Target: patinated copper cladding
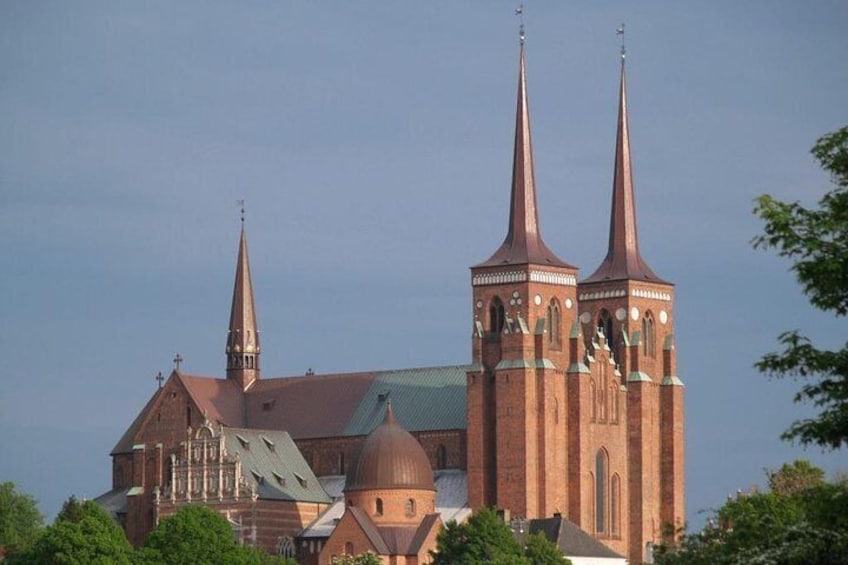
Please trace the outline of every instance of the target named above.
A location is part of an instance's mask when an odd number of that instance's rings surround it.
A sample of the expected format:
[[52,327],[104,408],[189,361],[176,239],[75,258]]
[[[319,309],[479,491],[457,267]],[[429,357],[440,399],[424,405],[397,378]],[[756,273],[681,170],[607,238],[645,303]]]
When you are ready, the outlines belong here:
[[639,252],[629,135],[626,94],[626,82],[624,62],[622,61],[620,81],[620,89],[614,175],[608,252],[604,260],[594,273],[582,282],[585,283],[627,279],[666,283],[651,270]]
[[259,377],[259,365],[260,343],[251,278],[245,230],[242,226],[238,256],[226,350],[228,377],[233,378],[241,383],[244,388]]
[[387,404],[385,420],[371,432],[364,442],[359,454],[347,474],[345,491],[385,489],[414,489],[435,490],[432,467],[420,443],[408,432],[395,422],[391,406]]
[[488,267],[529,263],[570,268],[575,268],[561,260],[546,246],[540,233],[536,200],[534,170],[529,111],[526,87],[525,60],[523,43],[520,50],[520,62],[515,131],[514,154],[511,199],[508,232],[503,244],[488,260],[474,267]]

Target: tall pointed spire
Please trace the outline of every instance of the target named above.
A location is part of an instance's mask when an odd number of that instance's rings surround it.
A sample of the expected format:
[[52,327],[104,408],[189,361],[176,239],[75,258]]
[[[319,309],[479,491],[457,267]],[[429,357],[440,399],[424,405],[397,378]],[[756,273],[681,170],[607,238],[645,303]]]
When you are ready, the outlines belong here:
[[228,335],[226,350],[227,358],[227,378],[235,380],[244,390],[259,377],[260,369],[259,361],[260,345],[251,279],[244,221],[242,216],[242,224]]
[[625,52],[622,46],[619,101],[614,176],[609,236],[608,254],[596,271],[582,282],[594,282],[629,279],[666,283],[654,273],[640,255],[638,243],[634,191],[633,186],[626,93]]
[[545,245],[540,232],[536,199],[535,182],[529,111],[526,83],[524,37],[522,28],[515,133],[513,169],[508,234],[500,247],[487,261],[475,266],[482,267],[529,263],[574,268],[561,260]]

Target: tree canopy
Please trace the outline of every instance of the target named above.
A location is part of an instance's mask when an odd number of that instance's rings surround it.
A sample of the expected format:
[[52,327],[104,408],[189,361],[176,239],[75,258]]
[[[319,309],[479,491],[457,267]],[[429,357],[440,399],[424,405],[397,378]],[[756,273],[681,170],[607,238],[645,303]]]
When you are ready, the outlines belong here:
[[30,495],[18,492],[13,482],[2,482],[0,486],[0,544],[7,552],[12,553],[28,548],[43,528],[43,518],[37,507],[35,499]]
[[567,565],[571,563],[563,556],[557,547],[542,534],[526,536],[527,544],[525,548],[518,542],[510,529],[497,515],[493,509],[483,508],[462,524],[450,521],[439,534],[437,540],[437,550],[432,552],[433,562],[438,564],[467,565],[487,563],[499,565]]
[[294,562],[271,556],[262,550],[239,545],[236,540],[232,528],[225,518],[210,508],[200,505],[183,506],[173,515],[162,519],[150,535],[144,546],[139,552],[138,562],[149,565],[255,565],[288,564]]
[[[28,551],[15,555],[8,561],[12,564],[51,565],[130,565],[133,551],[122,530],[98,504],[88,501],[81,504],[74,499],[66,502],[62,513],[57,518],[54,523],[41,533]],[[74,507],[72,512],[63,512],[69,505]]]
[[656,557],[657,565],[711,565],[756,563],[782,565],[820,565],[848,562],[848,486],[843,482],[828,483],[821,480],[808,482],[804,485],[790,481],[792,488],[786,490],[784,481],[773,482],[771,478],[781,475],[798,475],[797,470],[802,468],[805,478],[821,477],[822,471],[804,462],[796,462],[774,473],[768,473],[770,485],[778,486],[778,490],[740,494],[719,508],[703,530],[683,537],[676,546],[660,545]]
[[[754,212],[764,220],[764,233],[752,241],[756,248],[777,250],[777,254],[793,261],[792,269],[812,305],[840,317],[848,315],[848,127],[844,127],[819,139],[811,151],[824,170],[830,174],[834,187],[822,197],[816,208],[807,208],[798,202],[786,203],[765,194],[757,198]],[[820,349],[797,330],[783,332],[778,339],[784,351],[766,354],[756,365],[759,370],[774,378],[798,377],[806,381],[795,397],[796,402],[810,401],[820,410],[817,417],[797,421],[783,434],[783,438],[833,449],[839,448],[848,443],[848,342],[838,350]]]

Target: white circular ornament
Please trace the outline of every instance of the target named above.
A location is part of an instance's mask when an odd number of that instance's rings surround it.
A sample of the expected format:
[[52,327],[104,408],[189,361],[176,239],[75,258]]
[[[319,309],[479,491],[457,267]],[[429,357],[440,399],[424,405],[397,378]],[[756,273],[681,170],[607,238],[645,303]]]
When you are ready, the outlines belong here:
[[625,308],[618,308],[615,314],[617,320],[619,321],[623,321],[625,320],[627,316],[627,312]]
[[476,303],[476,307],[477,309],[481,309],[483,305],[483,302],[480,300],[479,299]]
[[516,303],[519,305],[523,304],[522,303],[522,299],[521,298],[517,298],[519,299],[516,299]]
[[666,311],[662,310],[663,311],[660,311],[659,317],[661,324],[665,325],[668,321],[668,315]]
[[520,295],[521,294],[517,291],[514,291],[512,294],[513,297],[517,299]]
[[636,322],[639,318],[639,313],[640,315],[638,308],[634,307],[632,307],[630,313],[631,319]]
[[567,309],[571,309],[573,307],[573,303],[571,299],[570,298],[566,298],[565,303],[565,305]]
[[580,315],[580,319],[583,324],[587,324],[591,322],[592,317],[590,312],[585,312]]
[[536,294],[534,298],[534,304],[538,306],[541,305],[542,301],[542,299],[541,295],[537,294]]
[[511,298],[509,302],[510,304],[510,305],[514,306],[516,304],[516,300],[513,298]]

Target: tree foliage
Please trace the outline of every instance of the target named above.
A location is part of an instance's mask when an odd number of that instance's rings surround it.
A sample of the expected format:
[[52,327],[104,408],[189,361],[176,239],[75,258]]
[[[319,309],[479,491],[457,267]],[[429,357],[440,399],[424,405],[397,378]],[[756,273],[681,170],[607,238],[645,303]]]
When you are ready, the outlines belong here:
[[10,554],[28,548],[43,528],[43,518],[37,507],[36,502],[32,496],[17,492],[14,482],[2,482],[0,486],[0,545]]
[[343,555],[338,557],[334,557],[331,561],[331,565],[381,565],[382,562],[378,556],[371,552],[365,552],[356,556],[348,555]]
[[437,540],[437,551],[431,552],[434,564],[466,565],[488,563],[499,565],[540,565],[569,564],[557,547],[542,534],[527,536],[527,546],[522,548],[509,528],[492,509],[484,508],[476,513],[464,523],[449,522],[439,534]]
[[[724,504],[701,532],[684,536],[676,546],[661,545],[658,549],[655,561],[660,565],[719,565],[726,564],[821,565],[848,562],[848,484],[819,481],[804,487],[761,493],[742,494]],[[796,462],[781,469],[805,469],[804,476],[813,477],[821,470],[804,463]],[[785,484],[779,483],[781,490]]]
[[767,478],[770,491],[778,494],[789,495],[795,494],[803,491],[811,487],[819,485],[824,482],[824,471],[821,469],[810,464],[808,460],[797,460],[790,464],[783,464],[779,470],[775,471],[766,471]]
[[287,560],[267,555],[263,550],[240,546],[237,542],[230,524],[220,515],[210,508],[200,505],[191,505],[180,508],[174,515],[162,519],[139,553],[139,562],[151,565],[218,565],[269,565],[273,563],[284,564]]
[[[824,170],[828,171],[835,186],[820,200],[816,208],[807,208],[798,202],[786,203],[765,195],[758,197],[753,211],[765,221],[764,233],[752,241],[756,248],[777,250],[779,255],[793,261],[792,269],[810,302],[819,309],[832,312],[838,317],[848,315],[848,127],[844,127],[819,139],[811,151]],[[783,434],[783,438],[835,449],[848,443],[848,341],[841,349],[834,351],[818,348],[797,330],[783,332],[778,338],[784,351],[766,354],[755,366],[771,377],[799,377],[806,381],[795,397],[796,402],[811,401],[820,411],[817,417],[796,422]]]
[[39,536],[28,551],[16,555],[8,561],[13,564],[50,565],[130,565],[133,551],[122,530],[98,504],[88,501],[81,504],[73,499],[74,512],[64,514],[64,509],[69,506],[70,500],[66,504],[56,521]]

